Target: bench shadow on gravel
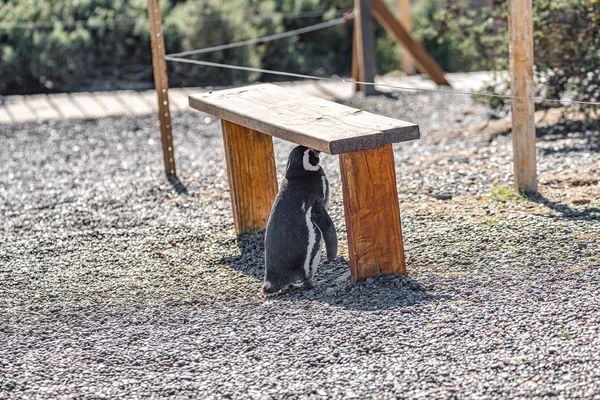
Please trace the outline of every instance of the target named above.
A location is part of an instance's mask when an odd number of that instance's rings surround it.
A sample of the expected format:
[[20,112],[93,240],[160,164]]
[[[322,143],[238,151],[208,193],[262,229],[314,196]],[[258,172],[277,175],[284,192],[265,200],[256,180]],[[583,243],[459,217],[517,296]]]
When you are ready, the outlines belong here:
[[[368,311],[410,307],[425,302],[447,300],[449,296],[436,296],[426,293],[426,288],[416,280],[406,275],[380,275],[358,283],[352,283],[350,279],[348,262],[344,257],[339,257],[331,263],[322,260],[314,281],[315,287],[311,290],[296,288],[292,288],[268,298],[279,301],[312,301],[323,302],[349,309]],[[220,263],[262,281],[264,276],[264,232],[254,234],[238,235],[237,242],[240,254],[221,258]],[[410,312],[409,308],[405,309]]]
[[540,127],[536,128],[536,136],[538,141],[546,142],[550,142],[568,138],[569,139],[576,139],[571,145],[567,146],[543,148],[539,149],[540,155],[547,155],[559,153],[569,153],[585,151],[591,151],[595,152],[600,151],[600,121],[590,121],[586,122],[582,121],[562,120],[557,123],[549,126]]
[[[580,139],[568,146],[544,148],[538,149],[539,155],[548,155],[560,153],[566,153],[579,152],[583,150],[590,151],[600,151],[600,120],[582,121],[574,120],[561,120],[553,125],[536,127],[536,136],[537,142],[552,142],[567,139]],[[507,130],[491,135],[489,139],[492,142],[496,137],[507,136],[511,134],[511,130]]]
[[[575,120],[561,120],[555,124],[536,128],[536,137],[538,143],[549,143],[566,139],[576,139],[566,146],[543,147],[538,149],[539,156],[546,156],[554,154],[561,154],[576,153],[584,151],[593,152],[600,152],[600,120],[592,120],[587,122]],[[527,197],[528,200],[542,205],[560,214],[561,215],[547,214],[547,218],[558,218],[572,220],[589,220],[600,221],[600,209],[596,207],[588,207],[583,210],[579,210],[564,203],[553,201],[538,193]],[[589,179],[577,179],[569,182],[570,185],[577,186],[594,185],[598,184],[598,179],[593,178]],[[499,136],[506,136],[510,135],[511,131],[504,131],[491,136],[490,141]]]

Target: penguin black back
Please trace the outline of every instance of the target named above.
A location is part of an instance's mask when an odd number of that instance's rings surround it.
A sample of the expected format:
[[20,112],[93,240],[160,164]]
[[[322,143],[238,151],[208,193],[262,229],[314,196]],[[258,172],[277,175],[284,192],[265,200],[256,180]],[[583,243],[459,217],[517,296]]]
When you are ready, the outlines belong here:
[[320,258],[322,238],[326,241],[328,258],[334,259],[337,251],[337,238],[333,224],[327,213],[328,185],[324,171],[320,166],[319,152],[299,145],[290,152],[285,176],[270,213],[265,236],[265,283],[263,289],[265,293],[273,293],[299,282],[303,282],[309,287]]

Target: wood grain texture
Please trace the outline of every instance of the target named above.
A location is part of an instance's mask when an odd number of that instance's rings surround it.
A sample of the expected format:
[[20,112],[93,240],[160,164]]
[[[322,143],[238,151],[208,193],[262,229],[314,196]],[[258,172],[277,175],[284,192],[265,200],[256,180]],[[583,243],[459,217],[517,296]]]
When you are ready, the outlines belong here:
[[[354,27],[355,31],[356,55],[358,66],[358,80],[364,82],[374,82],[376,69],[375,66],[375,43],[372,16],[371,13],[371,0],[354,0],[354,9],[356,14]],[[377,93],[374,86],[370,85],[359,85],[359,89],[366,95],[373,95]]]
[[535,110],[535,103],[530,98],[534,97],[533,66],[533,41],[532,0],[509,0],[509,48],[510,58],[511,92],[512,96],[526,97],[530,99],[512,98],[512,131],[514,166],[515,189],[529,193],[535,193],[537,189],[536,160],[536,138],[534,114]]
[[418,125],[411,123],[377,115],[339,104],[269,84],[251,86],[191,95],[189,99],[191,107],[234,123],[295,143],[319,150],[329,154],[338,154],[380,147],[386,144],[416,139],[420,138]]
[[442,70],[432,58],[410,34],[406,31],[402,25],[394,16],[381,0],[372,0],[372,14],[398,44],[402,45],[412,56],[419,70],[423,73],[428,75],[436,84],[446,86],[451,86],[445,78]]
[[[355,21],[353,28],[353,37],[352,60],[352,79],[356,81],[360,81],[360,66],[358,60],[358,48],[357,50],[358,42],[358,37],[357,39],[358,31]],[[361,85],[355,82],[353,85],[354,92],[359,92],[361,89]]]
[[[410,0],[398,0],[399,21],[410,36],[411,31],[410,6]],[[414,74],[414,67],[412,58],[408,52],[404,51],[402,55],[401,64],[401,70],[408,75]]]
[[154,79],[157,96],[159,118],[160,122],[162,148],[166,175],[171,176],[176,175],[175,159],[172,134],[171,114],[170,112],[168,94],[168,81],[165,53],[164,41],[161,18],[161,12],[159,4],[159,0],[147,0],[148,11],[152,52]]
[[278,191],[272,139],[269,135],[223,120],[221,122],[223,135],[232,207],[236,232],[241,233],[256,232],[265,228],[273,202]]
[[380,148],[340,155],[340,167],[342,180],[349,255],[352,280],[360,280],[379,274],[406,273],[398,197],[396,187],[396,179],[393,153],[391,144]]

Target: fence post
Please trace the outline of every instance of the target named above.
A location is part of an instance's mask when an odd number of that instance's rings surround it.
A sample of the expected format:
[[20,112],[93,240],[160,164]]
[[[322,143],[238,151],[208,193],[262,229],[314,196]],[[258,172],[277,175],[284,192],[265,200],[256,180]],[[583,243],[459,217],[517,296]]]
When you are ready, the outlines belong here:
[[[358,60],[358,55],[357,44],[358,40],[357,38],[358,30],[354,24],[353,32],[353,36],[352,59],[352,79],[356,81],[360,81],[360,68]],[[353,89],[355,93],[361,91],[361,85],[356,83],[353,84]],[[356,24],[356,19],[355,22]]]
[[[359,81],[368,82],[374,82],[375,74],[375,43],[373,27],[373,19],[371,13],[371,0],[354,0],[355,13],[356,15],[354,25],[355,32],[354,37],[355,46],[353,46],[354,57],[356,61],[356,66],[352,69],[357,75]],[[375,86],[370,85],[360,85],[360,89],[367,95],[371,95],[376,94]]]
[[382,0],[372,0],[372,15],[385,29],[397,43],[404,47],[412,56],[418,69],[428,75],[437,85],[451,86],[445,78],[442,70],[420,44],[405,30],[403,25],[398,21]]
[[163,32],[161,20],[161,12],[159,4],[159,0],[147,0],[148,13],[150,30],[155,88],[157,93],[158,109],[161,133],[161,139],[166,176],[168,177],[176,175],[171,118],[168,95],[168,81]]
[[533,45],[532,0],[509,0],[509,43],[511,86],[511,95],[525,98],[512,98],[512,132],[514,167],[515,188],[526,193],[535,193],[537,189],[536,164],[536,136],[534,115],[535,109],[534,98],[533,63],[534,58]]
[[[398,5],[399,17],[400,21],[406,30],[410,35],[411,31],[410,8],[410,0],[398,0]],[[401,67],[402,71],[408,75],[414,74],[415,71],[412,59],[408,51],[404,50],[402,56],[401,63]]]

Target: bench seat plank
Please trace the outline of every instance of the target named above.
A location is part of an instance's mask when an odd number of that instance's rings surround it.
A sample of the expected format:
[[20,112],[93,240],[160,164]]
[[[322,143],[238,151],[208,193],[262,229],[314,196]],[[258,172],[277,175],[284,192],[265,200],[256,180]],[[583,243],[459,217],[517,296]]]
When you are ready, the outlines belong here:
[[378,115],[304,94],[295,92],[270,84],[260,84],[251,86],[190,95],[189,100],[190,106],[195,109],[263,133],[330,154],[340,154],[381,147],[388,144],[417,139],[420,137],[418,125]]

